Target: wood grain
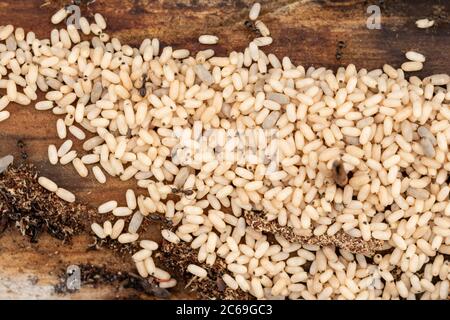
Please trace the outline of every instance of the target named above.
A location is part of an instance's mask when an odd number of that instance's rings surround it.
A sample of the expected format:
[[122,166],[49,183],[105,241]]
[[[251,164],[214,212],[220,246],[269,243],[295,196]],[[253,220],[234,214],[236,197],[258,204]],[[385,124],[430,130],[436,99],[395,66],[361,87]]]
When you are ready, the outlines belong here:
[[[428,57],[424,70],[417,75],[423,76],[450,71],[448,56],[450,49],[450,1],[356,1],[264,0],[261,18],[271,30],[275,42],[265,50],[281,56],[288,55],[294,63],[306,66],[324,66],[335,69],[353,62],[359,68],[380,68],[385,62],[397,67],[404,61],[404,52],[414,49]],[[254,35],[244,27],[251,1],[237,0],[161,0],[157,1],[141,0],[98,0],[82,12],[89,17],[94,12],[100,12],[107,18],[109,27],[108,32],[128,44],[137,45],[146,37],[158,37],[163,44],[195,51],[208,48],[197,43],[198,36],[205,33],[219,35],[220,43],[213,48],[220,55],[235,50],[242,50]],[[136,188],[133,182],[121,182],[117,179],[109,178],[106,186],[100,186],[93,178],[92,174],[86,179],[79,178],[72,167],[51,166],[47,160],[47,147],[49,143],[60,144],[56,136],[55,121],[57,117],[48,112],[36,112],[32,106],[8,106],[12,118],[0,124],[0,155],[13,153],[18,162],[26,161],[20,157],[24,150],[28,156],[26,160],[34,163],[42,174],[53,179],[61,186],[73,191],[80,200],[90,203],[94,207],[107,200],[114,199],[124,203],[124,192],[128,187]],[[95,264],[105,263],[131,270],[132,266],[109,252],[86,253],[86,247],[91,239],[86,235],[82,236],[69,247],[64,246],[47,236],[40,239],[39,243],[31,245],[16,232],[11,230],[0,236],[0,298],[44,298],[55,297],[54,293],[44,290],[38,294],[19,289],[10,291],[1,289],[7,283],[26,283],[24,275],[36,275],[45,279],[44,283],[54,283],[57,278],[48,271],[64,268],[67,264],[88,261]],[[2,24],[11,24],[22,27],[27,31],[32,30],[41,38],[48,37],[51,30],[50,17],[62,1],[29,0],[25,1],[1,0],[0,5],[0,20]],[[107,298],[124,297],[131,293],[113,290],[107,286],[96,290],[87,288],[76,294],[64,298]],[[367,15],[366,10],[369,4],[380,4],[382,17],[382,29],[370,31],[366,26]],[[436,19],[436,24],[432,29],[422,30],[415,27],[415,20],[426,17]],[[341,59],[336,58],[338,41],[345,41]],[[17,147],[18,140],[24,141],[26,146],[23,150]],[[76,143],[75,148],[81,152],[81,143]]]

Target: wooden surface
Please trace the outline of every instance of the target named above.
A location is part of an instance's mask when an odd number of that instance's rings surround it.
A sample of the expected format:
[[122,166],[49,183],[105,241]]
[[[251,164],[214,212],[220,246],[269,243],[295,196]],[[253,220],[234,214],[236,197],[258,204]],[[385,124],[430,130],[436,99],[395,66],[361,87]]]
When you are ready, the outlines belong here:
[[[265,50],[281,57],[287,55],[297,64],[329,67],[334,69],[353,62],[359,68],[380,68],[385,62],[397,67],[404,61],[404,53],[409,50],[417,50],[427,57],[424,70],[419,75],[424,76],[435,73],[449,73],[450,31],[450,1],[445,0],[439,1],[320,1],[262,0],[263,8],[261,18],[271,30],[275,42]],[[209,47],[197,44],[198,36],[206,33],[220,36],[220,44],[213,47],[219,55],[235,50],[242,50],[254,35],[244,27],[244,22],[247,18],[250,1],[238,0],[180,0],[176,1],[124,0],[98,0],[82,13],[101,12],[108,20],[108,33],[119,38],[125,43],[137,45],[146,37],[158,37],[164,45],[169,44],[177,48],[187,48],[194,51]],[[31,244],[16,231],[11,228],[0,236],[0,298],[112,298],[141,297],[120,289],[106,285],[94,289],[89,287],[73,295],[56,295],[51,288],[58,278],[57,274],[70,264],[85,263],[104,264],[131,271],[132,265],[106,250],[87,252],[86,248],[92,239],[88,234],[77,237],[71,246],[62,245],[59,241],[46,236],[40,237],[38,244]],[[56,136],[55,122],[57,117],[48,112],[36,112],[33,107],[8,106],[12,118],[0,124],[0,156],[12,153],[20,163],[22,150],[17,147],[18,140],[24,141],[28,161],[36,165],[41,174],[52,178],[61,186],[73,191],[77,197],[95,207],[107,200],[114,199],[124,203],[124,189],[135,186],[133,182],[124,183],[110,177],[106,186],[101,186],[94,181],[92,174],[87,179],[81,179],[70,166],[51,166],[47,160],[47,147],[49,143],[60,144]],[[69,2],[65,1],[23,0],[1,0],[0,5],[0,24],[11,24],[22,27],[27,31],[32,30],[41,38],[48,37],[51,30],[50,17],[58,6],[53,3],[43,6],[45,2]],[[378,4],[381,8],[381,30],[369,30],[366,26],[367,15],[366,10],[369,4]],[[416,28],[415,20],[426,17],[436,20],[436,26],[426,30]],[[335,58],[339,41],[345,41],[345,47],[341,51],[341,59]],[[81,152],[80,144],[75,144],[75,148]],[[182,293],[174,297],[188,297]]]

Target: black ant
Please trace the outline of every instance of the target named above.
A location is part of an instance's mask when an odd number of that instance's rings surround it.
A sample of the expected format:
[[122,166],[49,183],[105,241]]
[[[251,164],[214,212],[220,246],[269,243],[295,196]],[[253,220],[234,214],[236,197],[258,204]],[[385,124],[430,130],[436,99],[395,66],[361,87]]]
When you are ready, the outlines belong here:
[[167,227],[171,227],[173,222],[163,216],[156,214],[150,214],[145,218],[152,222],[157,223],[163,224],[163,225]]
[[250,30],[258,34],[260,34],[260,32],[253,21],[247,20],[244,23],[245,27]]
[[163,217],[157,214],[150,214],[148,217],[148,219],[154,222],[165,222],[166,219]]
[[141,97],[145,97],[147,93],[146,85],[147,77],[148,76],[143,75],[142,81],[142,85],[140,89],[139,88],[139,92],[141,96]]
[[338,41],[336,49],[336,54],[335,56],[337,60],[340,60],[342,58],[343,54],[343,49],[346,48],[346,44],[345,42],[341,40],[342,41]]
[[172,188],[172,190],[171,190],[173,194],[183,194],[187,196],[193,195],[194,191],[190,189],[186,189],[186,190],[176,188]]

